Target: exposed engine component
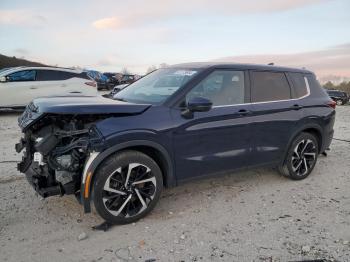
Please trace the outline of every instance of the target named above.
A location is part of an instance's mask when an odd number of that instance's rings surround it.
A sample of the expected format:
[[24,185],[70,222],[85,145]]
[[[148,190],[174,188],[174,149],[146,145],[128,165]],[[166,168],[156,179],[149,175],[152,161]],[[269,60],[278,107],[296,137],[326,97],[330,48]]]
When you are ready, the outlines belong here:
[[45,164],[43,161],[43,155],[39,152],[35,152],[34,154],[33,161],[38,163],[39,166],[41,166]]
[[63,153],[69,153],[65,155],[61,155],[55,152],[51,152],[53,153],[48,157],[48,164],[49,162],[51,168],[55,170],[62,171],[75,172],[79,170],[81,164],[83,159],[84,159],[84,155],[76,149],[71,149],[73,150],[68,150]]
[[71,182],[73,182],[73,175],[74,177],[75,173],[73,173],[65,171],[57,171],[56,169],[55,174],[56,181],[57,181],[63,185],[67,184]]
[[64,169],[68,169],[72,164],[72,156],[70,155],[62,155],[57,157],[56,158],[56,163],[57,163]]
[[42,128],[38,133],[38,138],[36,138],[35,142],[35,150],[39,152],[45,156],[50,153],[50,151],[54,149],[59,142],[59,138],[52,133],[53,129],[53,126],[49,126]]
[[16,146],[16,150],[20,151],[25,147],[25,156],[18,167],[21,172],[25,172],[29,181],[38,193],[44,197],[55,195],[72,194],[80,189],[81,171],[91,146],[95,143],[101,142],[101,138],[93,126],[94,118],[85,117],[82,119],[78,119],[73,116],[68,116],[65,118],[56,119],[55,116],[50,117],[48,116],[40,121],[25,133],[25,138],[20,141]]

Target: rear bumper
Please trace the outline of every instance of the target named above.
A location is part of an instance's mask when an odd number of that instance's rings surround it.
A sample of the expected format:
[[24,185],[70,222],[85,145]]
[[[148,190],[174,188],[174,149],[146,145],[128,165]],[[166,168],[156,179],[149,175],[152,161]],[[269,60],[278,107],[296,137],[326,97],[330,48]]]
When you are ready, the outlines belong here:
[[321,153],[325,151],[330,148],[331,143],[333,138],[334,132],[333,128],[329,133],[325,135],[323,140],[324,140],[322,144],[322,147],[320,151]]

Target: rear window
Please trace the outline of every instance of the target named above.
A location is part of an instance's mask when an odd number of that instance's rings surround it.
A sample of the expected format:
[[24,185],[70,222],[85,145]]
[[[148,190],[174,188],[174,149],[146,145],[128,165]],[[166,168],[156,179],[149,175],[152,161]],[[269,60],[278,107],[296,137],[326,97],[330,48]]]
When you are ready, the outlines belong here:
[[322,89],[323,91],[323,89],[320,84],[318,80],[316,78],[314,74],[306,74],[307,81],[310,86],[310,89],[313,90],[318,89]]
[[75,76],[77,77],[85,79],[92,79],[88,76],[87,72],[83,72]]
[[338,91],[327,91],[329,95],[331,95],[341,97],[345,97],[348,95],[344,92]]
[[262,102],[284,100],[291,98],[291,93],[289,85],[286,77],[284,73],[280,72],[264,72],[252,71],[251,74],[252,87],[251,90],[251,96],[252,102]]
[[300,98],[307,95],[308,94],[308,90],[306,82],[307,81],[303,74],[299,73],[288,73],[292,83],[293,87],[293,98]]

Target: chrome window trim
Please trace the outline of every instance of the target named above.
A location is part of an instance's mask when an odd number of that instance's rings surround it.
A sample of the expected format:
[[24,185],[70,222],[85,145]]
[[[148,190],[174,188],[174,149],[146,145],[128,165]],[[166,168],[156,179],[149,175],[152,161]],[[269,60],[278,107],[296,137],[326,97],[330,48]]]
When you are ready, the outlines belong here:
[[306,97],[309,96],[311,92],[310,93],[310,88],[308,80],[306,76],[304,76],[304,79],[306,84],[307,94],[297,99],[301,99]]
[[213,106],[212,108],[230,107],[235,106],[247,105],[260,104],[270,103],[281,102],[294,101],[298,100],[303,99],[309,96],[311,92],[310,93],[310,88],[308,80],[306,76],[304,76],[305,83],[306,85],[307,93],[303,96],[298,98],[294,98],[281,100],[263,101],[264,102],[252,102],[240,104],[223,105],[217,106]]

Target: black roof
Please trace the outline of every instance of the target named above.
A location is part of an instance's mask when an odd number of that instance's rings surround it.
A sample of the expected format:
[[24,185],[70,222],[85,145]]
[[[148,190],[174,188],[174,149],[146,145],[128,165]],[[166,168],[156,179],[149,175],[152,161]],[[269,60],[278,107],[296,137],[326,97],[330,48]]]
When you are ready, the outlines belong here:
[[254,70],[275,71],[300,72],[298,73],[314,73],[308,70],[293,68],[277,66],[273,65],[250,64],[236,63],[231,63],[209,62],[196,62],[194,63],[188,63],[176,64],[169,67],[174,68],[181,68],[196,69],[217,68],[232,68],[245,70],[250,69]]

